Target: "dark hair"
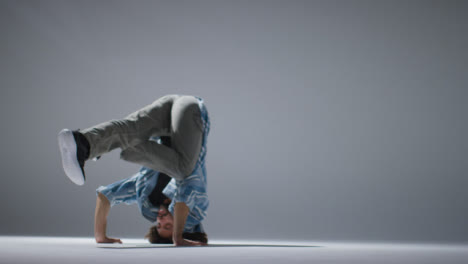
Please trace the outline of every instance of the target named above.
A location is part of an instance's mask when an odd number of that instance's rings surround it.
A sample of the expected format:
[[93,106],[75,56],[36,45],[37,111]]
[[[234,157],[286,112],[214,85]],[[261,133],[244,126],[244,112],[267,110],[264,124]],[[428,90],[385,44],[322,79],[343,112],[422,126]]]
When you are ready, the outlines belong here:
[[[151,227],[150,227],[149,231],[145,236],[145,238],[149,240],[150,243],[155,244],[172,244],[173,242],[172,238],[164,238],[160,236],[157,230],[157,226],[155,225]],[[197,241],[204,243],[208,243],[207,233],[198,232],[194,232],[192,233],[184,232],[182,236],[186,239],[190,240]]]

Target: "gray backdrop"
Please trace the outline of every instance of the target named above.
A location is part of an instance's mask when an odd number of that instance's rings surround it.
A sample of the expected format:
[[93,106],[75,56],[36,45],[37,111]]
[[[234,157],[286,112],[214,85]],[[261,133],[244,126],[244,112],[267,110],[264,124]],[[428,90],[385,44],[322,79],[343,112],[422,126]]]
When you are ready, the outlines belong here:
[[[82,129],[110,119],[120,118],[168,93],[193,94],[205,98],[212,120],[212,129],[209,137],[207,163],[211,204],[205,226],[211,239],[379,240],[468,242],[467,127],[468,1],[5,1],[0,4],[1,169],[0,235],[92,236],[96,187],[133,175],[140,166],[119,160],[119,151],[112,152],[98,161],[86,163],[88,180],[83,188],[73,185],[63,174],[56,137],[61,128]],[[142,237],[149,226],[135,206],[120,205],[111,209],[108,235],[116,237]]]

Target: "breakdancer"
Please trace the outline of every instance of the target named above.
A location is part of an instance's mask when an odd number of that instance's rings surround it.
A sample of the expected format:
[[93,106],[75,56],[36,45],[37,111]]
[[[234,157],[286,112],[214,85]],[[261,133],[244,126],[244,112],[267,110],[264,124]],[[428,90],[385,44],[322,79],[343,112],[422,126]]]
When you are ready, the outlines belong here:
[[209,202],[206,192],[207,183],[205,162],[207,139],[210,128],[210,122],[207,109],[202,98],[185,95],[166,95],[122,119],[108,121],[83,130],[74,130],[64,129],[57,135],[64,170],[69,179],[77,185],[83,185],[86,179],[84,167],[86,161],[92,159],[97,160],[103,154],[117,148],[121,149],[120,158],[144,166],[134,175],[106,186],[102,186],[97,189],[97,195],[95,215],[95,238],[97,243],[122,243],[120,239],[111,238],[106,235],[107,217],[111,207],[120,203],[137,204],[143,216],[148,220],[155,223],[145,237],[152,243],[172,243],[177,246],[206,245],[208,239],[201,222],[205,218]]

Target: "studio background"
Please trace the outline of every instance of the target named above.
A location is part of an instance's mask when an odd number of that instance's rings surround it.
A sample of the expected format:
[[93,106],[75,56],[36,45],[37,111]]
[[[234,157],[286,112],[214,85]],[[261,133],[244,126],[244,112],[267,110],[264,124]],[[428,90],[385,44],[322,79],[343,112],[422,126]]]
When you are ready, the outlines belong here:
[[[468,242],[467,86],[468,2],[464,1],[26,1],[1,0],[0,5],[0,98],[1,136],[0,235],[92,236],[96,188],[133,175],[140,166],[119,160],[119,150],[103,156],[98,162],[86,162],[87,183],[82,187],[73,185],[63,173],[56,136],[62,128],[81,129],[112,119],[121,118],[166,94],[190,94],[203,97],[210,113],[212,128],[208,140],[208,193],[212,202],[204,225],[210,239],[341,240],[378,240]],[[109,214],[108,235],[120,238],[144,236],[150,224],[139,213],[137,206],[118,205]]]

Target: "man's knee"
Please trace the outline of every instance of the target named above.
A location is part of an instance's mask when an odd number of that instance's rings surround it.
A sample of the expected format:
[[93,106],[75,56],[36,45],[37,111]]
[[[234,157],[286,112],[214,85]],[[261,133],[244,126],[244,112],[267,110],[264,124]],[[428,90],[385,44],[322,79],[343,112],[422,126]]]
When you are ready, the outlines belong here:
[[129,148],[122,150],[120,154],[120,159],[131,162],[133,162],[137,161],[136,156],[134,151],[130,151],[132,150]]
[[179,168],[180,174],[181,174],[183,178],[190,176],[194,169],[195,169],[196,163],[196,159],[195,162],[191,161],[180,162]]

